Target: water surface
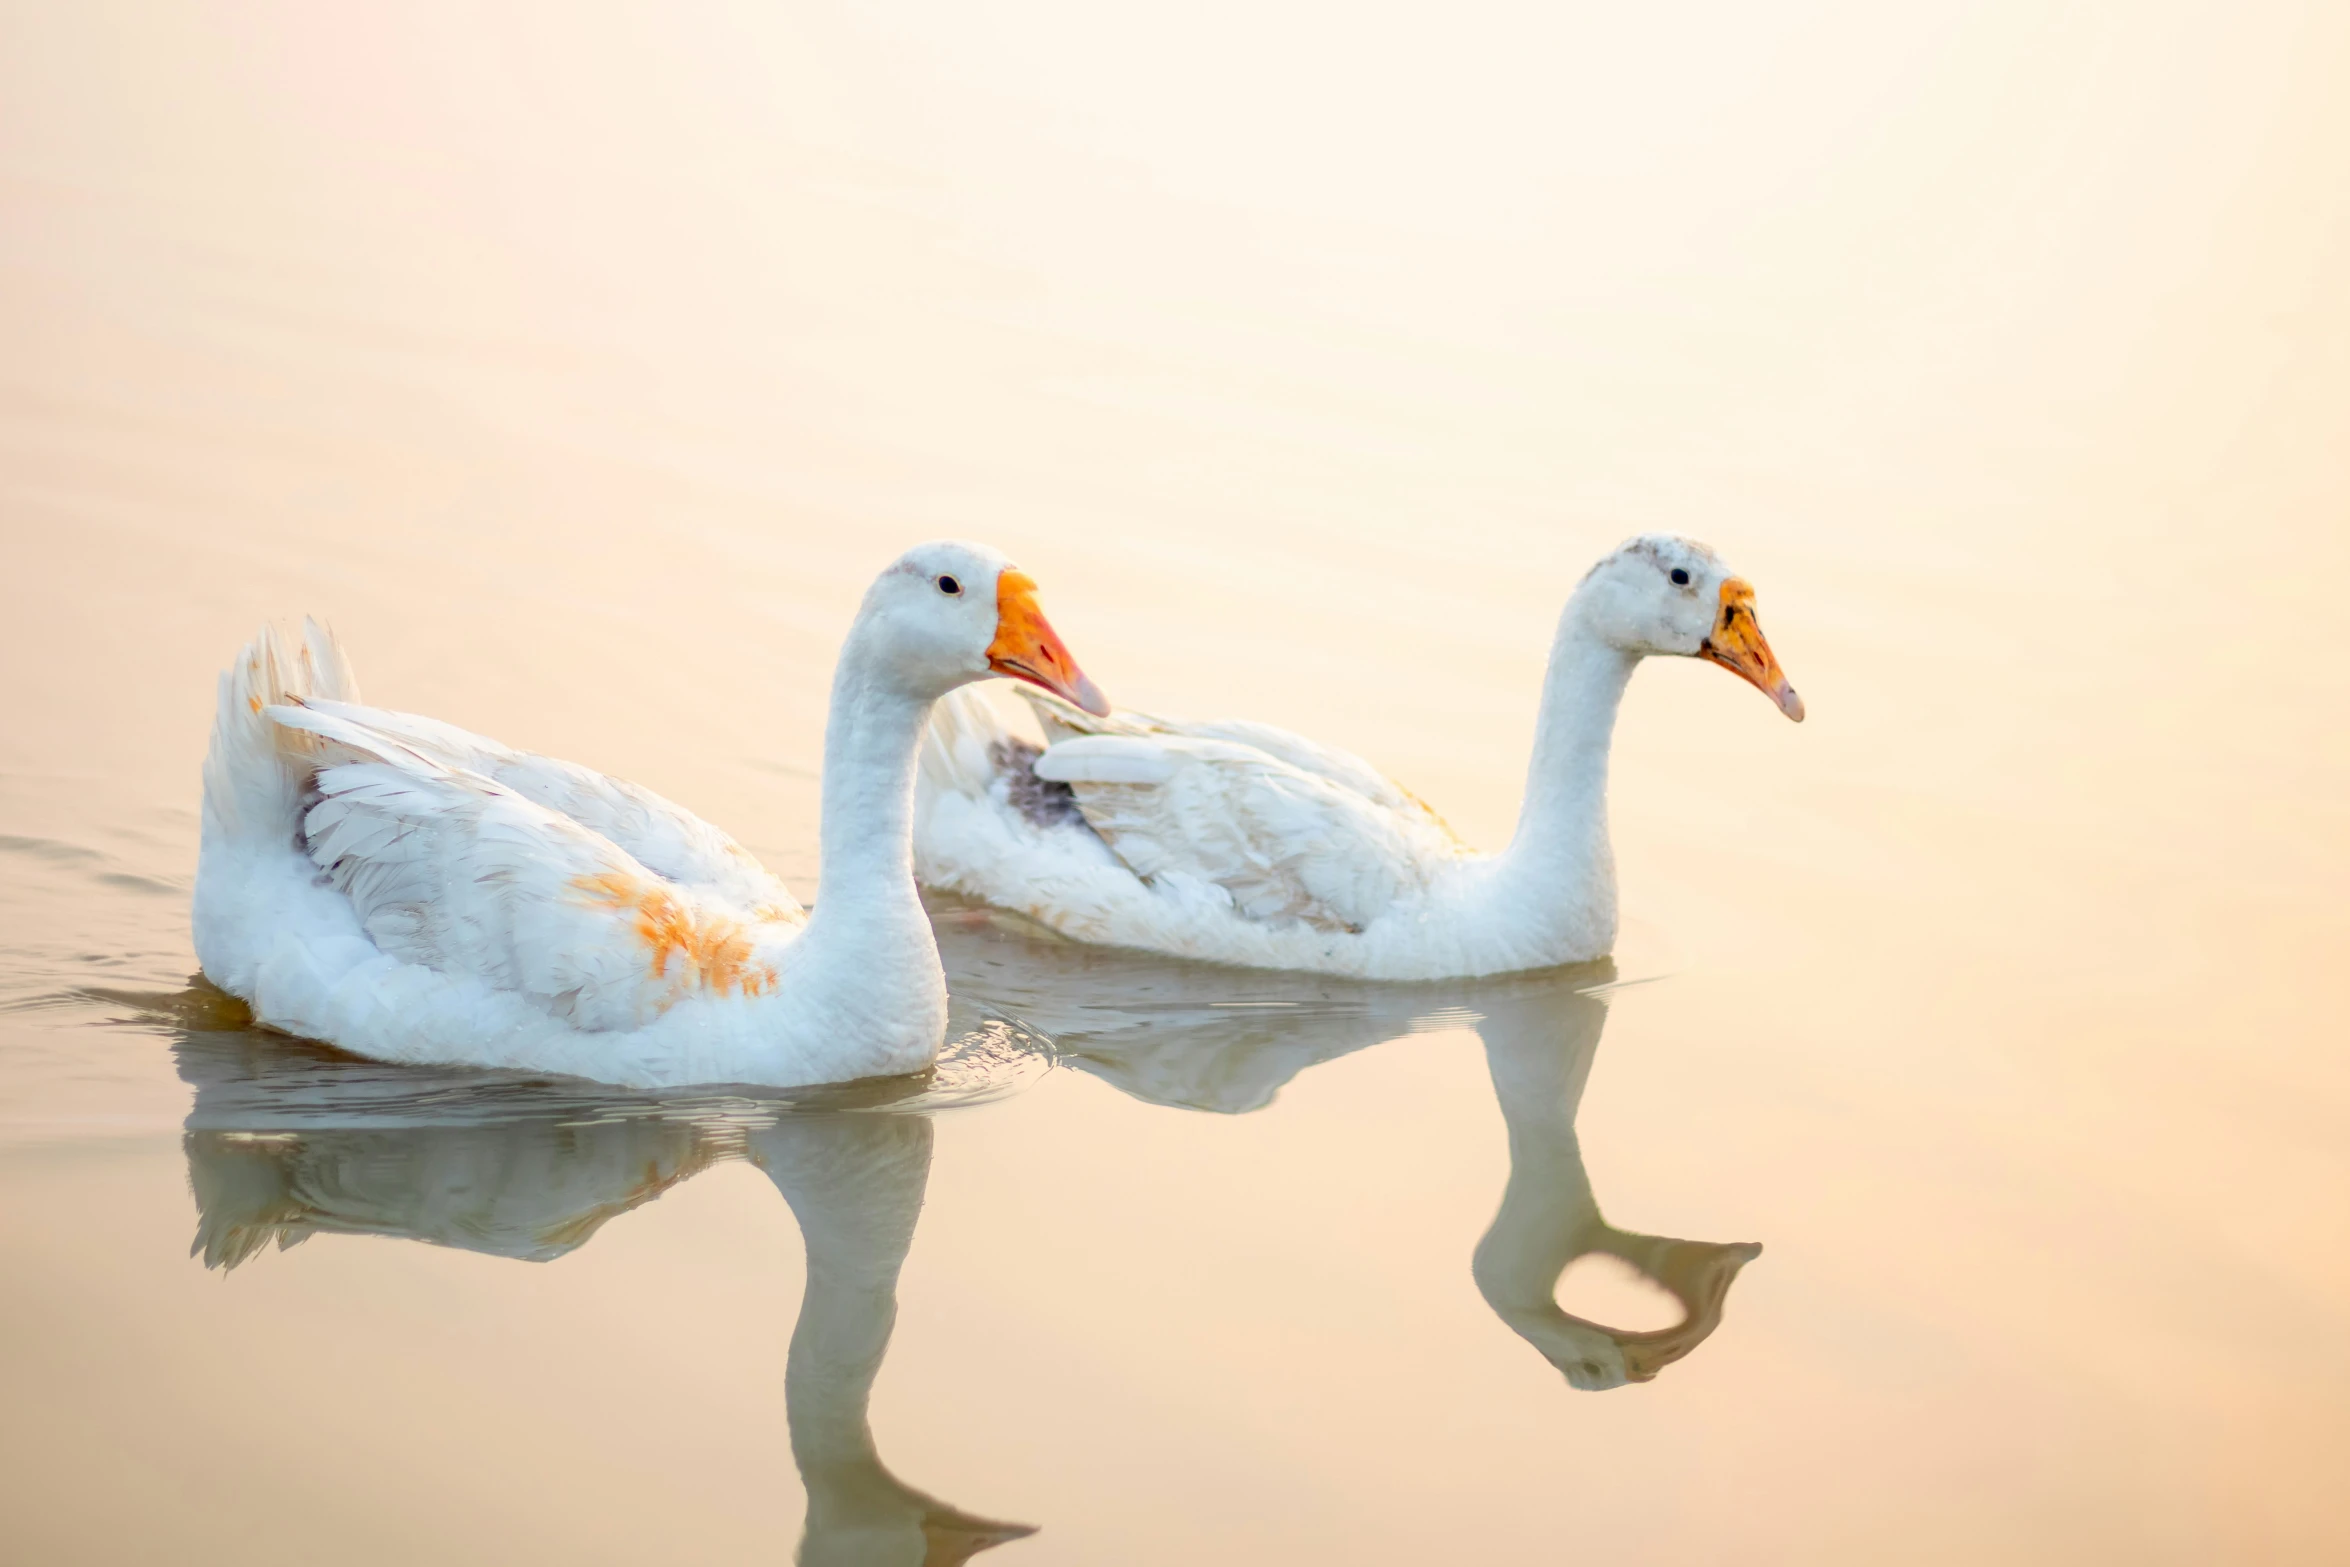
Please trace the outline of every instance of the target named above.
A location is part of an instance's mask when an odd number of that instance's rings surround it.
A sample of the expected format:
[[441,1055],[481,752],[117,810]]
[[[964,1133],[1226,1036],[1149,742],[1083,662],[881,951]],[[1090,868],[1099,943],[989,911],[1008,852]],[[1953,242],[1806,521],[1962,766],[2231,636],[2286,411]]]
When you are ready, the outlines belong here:
[[[2350,667],[2336,654],[2350,510],[2350,20],[2322,5],[1614,7],[1193,6],[1152,20],[1078,6],[174,7],[0,6],[0,836],[0,1554],[37,1562],[763,1559],[1054,1562],[2321,1562],[2350,1553],[2337,1477],[2350,1436],[2350,1060],[2341,1049],[2350,814]],[[914,539],[963,534],[1012,552],[1088,671],[1124,704],[1287,724],[1363,752],[1488,847],[1508,837],[1556,609],[1594,556],[1649,527],[1708,538],[1747,576],[1810,721],[1695,663],[1644,669],[1618,732],[1612,801],[1629,934],[1613,966],[1456,986],[1360,987],[1082,951],[973,908],[940,906],[959,1040],[940,1076],[830,1095],[634,1097],[471,1074],[399,1074],[254,1032],[192,980],[185,917],[212,675],[265,616],[331,617],[371,696],[631,777],[699,809],[818,896],[814,774],[831,651],[872,571]]]

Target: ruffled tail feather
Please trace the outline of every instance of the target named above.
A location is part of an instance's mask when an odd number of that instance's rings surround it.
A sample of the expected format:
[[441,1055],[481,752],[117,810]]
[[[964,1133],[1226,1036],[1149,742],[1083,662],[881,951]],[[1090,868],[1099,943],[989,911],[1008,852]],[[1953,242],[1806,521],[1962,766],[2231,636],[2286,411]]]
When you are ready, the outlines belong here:
[[333,633],[316,619],[306,619],[299,639],[266,624],[218,680],[215,724],[204,768],[204,832],[209,840],[291,833],[308,764],[301,742],[289,746],[285,732],[268,714],[269,707],[318,699],[353,703],[359,695],[355,674]]

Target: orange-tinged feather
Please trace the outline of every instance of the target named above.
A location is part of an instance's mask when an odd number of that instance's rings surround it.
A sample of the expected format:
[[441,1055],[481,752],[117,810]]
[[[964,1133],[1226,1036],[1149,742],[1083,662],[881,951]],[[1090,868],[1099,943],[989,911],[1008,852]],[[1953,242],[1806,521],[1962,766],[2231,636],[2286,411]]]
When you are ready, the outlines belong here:
[[634,934],[647,951],[651,977],[670,981],[678,996],[696,990],[719,995],[737,994],[753,997],[771,993],[778,982],[774,968],[753,960],[754,945],[745,925],[731,918],[695,908],[667,887],[623,870],[576,878],[573,885],[599,904],[634,914]]

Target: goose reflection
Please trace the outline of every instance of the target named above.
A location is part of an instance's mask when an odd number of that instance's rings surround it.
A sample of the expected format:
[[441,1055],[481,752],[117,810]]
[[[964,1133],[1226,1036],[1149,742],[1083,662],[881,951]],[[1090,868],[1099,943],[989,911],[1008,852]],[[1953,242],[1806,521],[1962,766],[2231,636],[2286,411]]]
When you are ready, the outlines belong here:
[[[1481,1294],[1498,1316],[1581,1389],[1596,1390],[1652,1379],[1663,1367],[1688,1355],[1720,1326],[1725,1298],[1740,1269],[1760,1253],[1760,1244],[1705,1242],[1623,1231],[1603,1219],[1584,1164],[1574,1121],[1606,1019],[1606,996],[1563,984],[1554,990],[1524,989],[1486,995],[1476,1027],[1508,1132],[1510,1171],[1498,1212],[1473,1253],[1472,1272]],[[1569,1265],[1587,1255],[1612,1255],[1676,1298],[1684,1314],[1679,1324],[1653,1332],[1614,1329],[1567,1313],[1556,1303],[1555,1287]]]
[[769,1176],[797,1218],[806,1248],[806,1290],[787,1353],[785,1396],[790,1443],[809,1500],[797,1561],[818,1567],[949,1567],[1034,1529],[970,1514],[897,1479],[880,1459],[868,1421],[868,1402],[895,1323],[897,1285],[926,1191],[934,1135],[927,1115],[883,1110],[636,1098],[595,1088],[378,1066],[297,1041],[236,1028],[236,1011],[193,991],[170,1007],[180,1015],[178,1070],[196,1089],[184,1143],[199,1219],[193,1250],[209,1267],[233,1268],[274,1243],[282,1249],[324,1232],[406,1238],[504,1257],[548,1261],[584,1246],[604,1223],[723,1160],[745,1158]]
[[[1615,967],[1608,961],[1528,974],[1405,986],[1202,965],[1064,941],[1003,912],[942,903],[932,909],[952,990],[1017,1016],[1051,1034],[1067,1062],[1146,1102],[1226,1113],[1258,1111],[1306,1069],[1406,1034],[1469,1026],[1480,1036],[1508,1138],[1510,1171],[1498,1212],[1472,1254],[1473,1281],[1495,1314],[1580,1389],[1599,1390],[1647,1380],[1690,1353],[1719,1327],[1728,1290],[1760,1244],[1705,1242],[1621,1230],[1601,1216],[1574,1125],[1604,1027]],[[1558,1281],[1575,1261],[1594,1254],[1616,1258],[1676,1299],[1680,1322],[1651,1332],[1619,1329],[1570,1314],[1556,1303]]]

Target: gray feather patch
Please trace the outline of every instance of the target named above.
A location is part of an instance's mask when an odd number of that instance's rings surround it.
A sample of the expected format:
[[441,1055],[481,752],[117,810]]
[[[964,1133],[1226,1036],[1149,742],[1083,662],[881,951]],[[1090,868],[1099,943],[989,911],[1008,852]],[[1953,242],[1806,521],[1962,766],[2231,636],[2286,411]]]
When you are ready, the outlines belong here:
[[1040,778],[1035,771],[1035,763],[1043,753],[1042,748],[1025,740],[1011,737],[991,741],[989,748],[990,761],[1006,782],[1008,803],[1031,823],[1042,828],[1070,824],[1086,826],[1070,784]]

